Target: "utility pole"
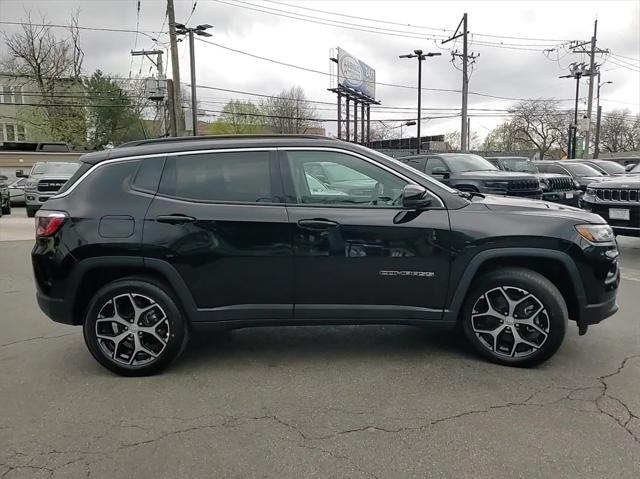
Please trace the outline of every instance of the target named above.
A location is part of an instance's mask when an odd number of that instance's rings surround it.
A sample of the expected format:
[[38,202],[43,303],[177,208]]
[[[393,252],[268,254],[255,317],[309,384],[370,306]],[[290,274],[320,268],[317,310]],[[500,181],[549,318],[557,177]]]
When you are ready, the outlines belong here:
[[174,4],[174,0],[167,0],[167,14],[169,22],[170,52],[172,69],[173,91],[173,107],[175,110],[173,115],[176,121],[176,132],[177,136],[184,136],[185,129],[183,112],[182,109],[181,84],[180,80],[179,59],[177,45]]
[[468,86],[469,80],[468,69],[469,61],[475,62],[475,59],[480,55],[475,53],[469,54],[468,49],[468,14],[464,13],[463,17],[453,35],[440,43],[445,44],[458,38],[463,37],[463,50],[461,55],[457,50],[452,52],[452,57],[462,57],[462,97],[461,120],[461,151],[464,152],[468,150],[468,118],[467,114],[468,106]]
[[192,123],[193,121],[192,132],[193,136],[197,136],[197,101],[196,88],[195,55],[194,34],[207,37],[213,36],[205,31],[205,30],[213,27],[208,24],[199,25],[192,28],[186,27],[184,24],[176,23],[175,26],[177,34],[184,35],[188,34],[189,38],[190,53],[191,97]]
[[[594,77],[598,72],[599,65],[595,63],[595,55],[602,53],[609,53],[609,49],[598,49],[596,45],[597,43],[597,19],[594,22],[594,30],[590,41],[579,43],[571,46],[573,53],[581,53],[588,54],[590,58],[589,65],[589,91],[587,103],[587,110],[588,126],[585,133],[585,142],[583,154],[584,159],[588,158],[590,147],[590,129],[592,113],[594,82]],[[589,44],[589,50],[584,49],[580,50],[576,49],[585,46]]]
[[417,49],[411,54],[400,55],[399,58],[417,58],[418,64],[418,87],[417,110],[417,147],[416,151],[419,155],[421,151],[421,113],[422,69],[422,61],[429,57],[438,56],[442,54],[438,52],[436,53],[429,52],[424,54],[422,50]]
[[167,94],[168,108],[168,112],[170,131],[170,136],[175,137],[177,136],[176,113],[176,109],[174,103],[174,87],[172,79],[167,79]]
[[599,158],[600,135],[601,121],[602,108],[600,104],[600,90],[602,86],[608,84],[612,84],[612,81],[608,81],[601,83],[600,80],[601,79],[600,72],[598,72],[597,97],[597,108],[596,131],[595,136],[594,157],[595,159]]

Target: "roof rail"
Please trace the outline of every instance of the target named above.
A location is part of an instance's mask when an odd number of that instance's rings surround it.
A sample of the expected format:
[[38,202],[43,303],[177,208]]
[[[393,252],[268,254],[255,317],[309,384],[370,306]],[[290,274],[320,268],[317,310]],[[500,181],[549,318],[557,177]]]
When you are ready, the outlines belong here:
[[124,143],[116,148],[132,147],[160,143],[182,142],[212,140],[237,139],[260,139],[283,138],[292,138],[315,139],[333,140],[333,138],[320,135],[304,134],[237,134],[233,135],[209,135],[197,136],[175,137],[167,137],[136,140]]

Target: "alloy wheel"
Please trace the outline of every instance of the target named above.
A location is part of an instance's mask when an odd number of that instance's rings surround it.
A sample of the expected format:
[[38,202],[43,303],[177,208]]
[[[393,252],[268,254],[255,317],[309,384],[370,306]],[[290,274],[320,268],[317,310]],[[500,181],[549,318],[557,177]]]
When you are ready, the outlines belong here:
[[95,331],[100,349],[105,356],[120,364],[128,366],[136,366],[147,365],[159,358],[165,349],[170,335],[170,327],[167,315],[162,307],[151,298],[137,293],[128,293],[115,296],[108,300],[100,309],[95,324]]
[[474,333],[482,345],[493,353],[502,357],[519,358],[530,356],[539,350],[548,339],[550,331],[550,320],[547,310],[538,298],[524,289],[510,286],[500,286],[484,292],[475,302],[472,310],[471,325]]

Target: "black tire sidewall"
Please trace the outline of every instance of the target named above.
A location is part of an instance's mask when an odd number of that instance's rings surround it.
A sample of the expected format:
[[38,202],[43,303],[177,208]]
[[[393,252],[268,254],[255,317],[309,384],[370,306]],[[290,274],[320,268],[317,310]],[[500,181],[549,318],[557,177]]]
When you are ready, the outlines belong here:
[[[95,359],[106,368],[120,375],[127,376],[144,376],[157,373],[164,369],[179,356],[187,342],[188,336],[188,329],[183,315],[178,306],[169,293],[156,284],[139,280],[118,280],[103,287],[94,295],[86,312],[83,328],[83,334],[87,347]],[[98,343],[95,331],[95,325],[100,308],[112,297],[125,293],[137,293],[149,297],[160,305],[164,310],[168,319],[170,331],[170,336],[167,344],[160,357],[148,365],[136,366],[129,366],[116,362],[104,354]]]
[[[462,310],[461,321],[465,336],[474,348],[483,356],[494,362],[505,365],[521,367],[527,367],[539,364],[547,360],[558,350],[564,339],[568,323],[568,314],[566,305],[561,293],[549,280],[540,274],[530,270],[513,268],[494,272],[484,275],[476,281],[467,296]],[[481,343],[473,331],[471,321],[471,315],[473,307],[478,298],[485,292],[498,286],[510,286],[523,289],[537,297],[543,304],[548,313],[550,329],[549,336],[543,346],[533,354],[522,358],[510,358],[494,353]]]

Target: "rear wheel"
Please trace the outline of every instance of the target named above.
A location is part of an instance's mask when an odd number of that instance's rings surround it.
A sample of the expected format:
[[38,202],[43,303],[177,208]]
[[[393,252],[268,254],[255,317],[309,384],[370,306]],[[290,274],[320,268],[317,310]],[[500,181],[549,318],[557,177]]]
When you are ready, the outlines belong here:
[[568,314],[566,305],[561,293],[548,279],[536,272],[521,268],[509,268],[484,275],[475,282],[465,302],[462,314],[462,325],[466,338],[479,353],[492,361],[500,364],[525,367],[538,364],[550,358],[560,347],[566,333]]
[[158,284],[138,279],[124,279],[112,282],[101,289],[95,294],[87,311],[83,328],[85,341],[90,352],[101,365],[118,374],[125,376],[143,376],[159,372],[177,358],[188,340],[188,329],[182,313],[168,290]]

